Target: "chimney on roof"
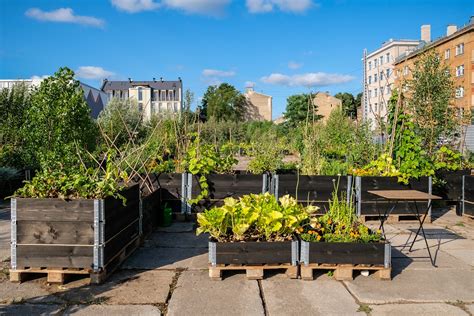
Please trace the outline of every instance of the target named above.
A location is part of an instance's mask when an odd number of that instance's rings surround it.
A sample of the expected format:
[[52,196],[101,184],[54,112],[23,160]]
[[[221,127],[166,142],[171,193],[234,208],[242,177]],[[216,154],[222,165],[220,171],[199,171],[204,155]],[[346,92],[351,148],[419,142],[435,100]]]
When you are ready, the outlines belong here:
[[449,36],[453,34],[457,31],[457,27],[458,26],[454,25],[451,24],[447,26],[447,31],[446,35]]
[[156,78],[154,76],[153,78],[153,82],[156,82]]
[[163,82],[163,77],[160,77],[160,81]]
[[130,78],[128,78],[129,82],[132,82],[132,79]]
[[181,77],[178,77],[178,79],[181,83],[182,81]]
[[429,25],[422,25],[421,28],[421,40],[427,43],[431,42],[431,26]]

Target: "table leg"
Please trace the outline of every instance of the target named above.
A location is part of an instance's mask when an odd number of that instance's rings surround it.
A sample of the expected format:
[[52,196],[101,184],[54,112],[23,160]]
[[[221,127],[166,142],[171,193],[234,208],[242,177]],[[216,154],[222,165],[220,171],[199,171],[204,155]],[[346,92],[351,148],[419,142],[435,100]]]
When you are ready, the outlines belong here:
[[[398,203],[398,201],[395,201],[393,206],[392,206],[388,212],[384,212],[383,218],[377,206],[376,205],[379,216],[379,219],[381,223],[379,227],[379,231],[380,229],[385,240],[386,238],[386,236],[384,228],[384,223],[389,215],[391,214],[396,207]],[[377,200],[376,203],[377,205]]]
[[420,214],[418,208],[417,202],[413,201],[415,205],[415,207],[416,215],[420,225],[416,233],[413,241],[409,249],[410,253],[412,250],[412,248],[421,230],[425,242],[431,263],[434,267],[438,267],[435,264],[430,251],[423,225],[428,213],[431,206],[431,201],[429,201],[426,211],[425,211],[423,219],[420,218]]

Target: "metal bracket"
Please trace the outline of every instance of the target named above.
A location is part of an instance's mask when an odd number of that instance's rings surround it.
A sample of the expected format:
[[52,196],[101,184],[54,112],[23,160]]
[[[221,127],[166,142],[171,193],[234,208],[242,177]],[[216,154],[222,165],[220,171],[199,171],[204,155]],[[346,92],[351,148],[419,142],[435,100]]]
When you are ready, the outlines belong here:
[[17,266],[17,214],[17,200],[15,199],[11,199],[11,268],[16,270]]
[[357,216],[361,216],[361,194],[361,189],[362,191],[361,184],[361,177],[359,176],[358,175],[355,179],[355,183],[356,199],[357,207],[356,212],[357,210]]
[[[431,175],[428,179],[428,192],[431,196],[432,192],[432,179]],[[428,214],[429,218],[431,218],[432,206],[431,200],[432,199],[428,200],[429,209],[428,210]],[[463,188],[464,186],[464,175],[463,177]],[[464,194],[464,189],[463,192]]]
[[143,234],[143,203],[141,194],[141,190],[139,193],[139,236],[142,236]]
[[271,189],[270,193],[274,195],[276,199],[278,199],[279,179],[279,175],[277,174],[272,174],[271,181]]
[[104,227],[105,223],[104,204],[104,200],[99,200],[95,199],[94,202],[94,234],[93,267],[94,271],[100,270],[104,265],[104,247],[105,231]]
[[188,173],[182,173],[182,187],[181,208],[181,213],[184,214],[190,214],[191,212],[191,206],[188,202],[188,200],[192,199],[192,174]]
[[193,179],[192,174],[188,173],[187,176],[187,195],[186,208],[186,212],[187,214],[191,214],[192,207],[191,206],[187,201],[192,199],[192,185]]
[[300,258],[299,262],[305,265],[308,265],[309,263],[309,249],[310,245],[309,242],[303,241],[301,241],[301,245]]
[[391,267],[391,245],[388,241],[386,244],[385,242],[384,257],[384,267],[387,268]]
[[[464,215],[465,205],[465,175],[463,175],[462,178],[462,194],[461,215]],[[430,210],[430,217],[431,215],[431,208]]]
[[208,249],[209,257],[209,264],[210,262],[212,266],[216,266],[216,243],[214,242],[209,242],[208,245],[209,251]]
[[263,182],[262,185],[262,193],[265,193],[269,191],[269,185],[268,181],[269,179],[268,174],[264,173],[262,177],[263,177],[262,182]]
[[352,198],[352,176],[348,175],[347,177],[347,181],[346,198],[347,204],[349,205]]
[[292,240],[291,247],[292,261],[292,265],[295,266],[298,264],[299,258],[299,242],[298,240],[294,240],[293,242]]

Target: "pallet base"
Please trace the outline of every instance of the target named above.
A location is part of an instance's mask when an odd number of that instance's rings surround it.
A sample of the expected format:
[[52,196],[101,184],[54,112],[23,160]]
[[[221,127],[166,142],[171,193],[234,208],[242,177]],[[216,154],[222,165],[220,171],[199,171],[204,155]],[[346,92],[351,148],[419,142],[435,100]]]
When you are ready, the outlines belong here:
[[294,266],[290,264],[276,264],[272,265],[219,265],[215,266],[209,265],[209,277],[213,280],[222,280],[222,271],[237,270],[246,270],[246,276],[248,280],[259,280],[263,279],[265,270],[273,270],[284,269],[286,270],[285,274],[292,279],[298,279],[298,266]]
[[[390,215],[389,215],[384,223],[395,223],[408,222],[406,223],[414,222],[418,223],[418,217],[414,215],[398,215],[392,214]],[[363,222],[361,223],[366,223],[368,221],[380,221],[380,219],[378,215],[361,215],[359,219]],[[425,220],[425,223],[431,223],[431,217],[427,216]],[[421,216],[422,221],[423,220],[423,216]]]
[[371,270],[375,271],[375,277],[382,280],[391,280],[391,268],[386,268],[382,266],[364,265],[338,264],[310,264],[308,265],[301,265],[300,269],[301,273],[301,278],[304,280],[314,280],[314,276],[313,274],[314,270],[334,270],[334,278],[337,280],[353,280],[353,270],[359,270],[361,271],[366,270]]

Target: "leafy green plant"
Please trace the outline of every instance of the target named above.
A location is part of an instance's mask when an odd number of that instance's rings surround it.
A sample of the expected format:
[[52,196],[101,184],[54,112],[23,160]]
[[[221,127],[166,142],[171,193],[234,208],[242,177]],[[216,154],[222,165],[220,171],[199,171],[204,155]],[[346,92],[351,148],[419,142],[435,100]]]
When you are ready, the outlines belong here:
[[198,224],[197,235],[204,233],[209,233],[212,238],[220,242],[233,241],[277,241],[290,240],[295,232],[302,223],[310,218],[313,213],[317,210],[317,207],[311,206],[304,207],[298,204],[295,199],[288,196],[284,196],[278,200],[272,195],[266,193],[264,194],[255,194],[245,195],[239,199],[229,198],[225,199],[223,206],[207,210],[203,213],[198,213]]
[[463,166],[462,165],[462,155],[458,152],[451,149],[446,146],[441,146],[435,154],[434,161],[434,168],[437,170],[448,170],[452,171],[461,170]]

